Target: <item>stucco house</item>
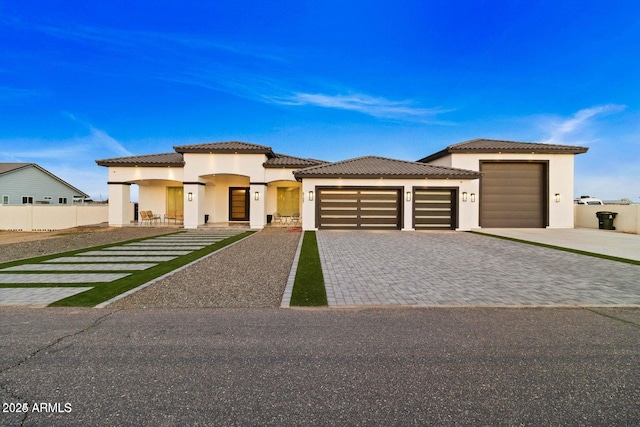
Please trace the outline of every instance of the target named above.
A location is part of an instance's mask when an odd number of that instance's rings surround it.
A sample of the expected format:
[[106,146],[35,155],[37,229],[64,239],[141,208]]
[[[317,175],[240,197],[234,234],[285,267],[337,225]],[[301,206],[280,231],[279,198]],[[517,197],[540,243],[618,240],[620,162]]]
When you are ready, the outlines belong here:
[[7,205],[40,204],[63,205],[71,205],[74,201],[89,198],[87,194],[76,188],[35,163],[0,163],[0,204]]
[[408,230],[441,229],[468,230],[482,227],[573,228],[573,177],[574,155],[586,152],[586,147],[477,139],[453,145],[415,162],[372,156],[361,157],[332,163],[276,153],[270,147],[242,142],[223,142],[176,146],[175,152],[97,160],[98,165],[108,167],[109,203],[109,223],[117,227],[129,224],[130,185],[139,185],[139,208],[163,215],[183,212],[184,228],[195,228],[205,223],[205,215],[212,223],[242,223],[258,230],[266,225],[268,217],[278,213],[283,217],[296,218],[301,215],[302,229],[395,229]]

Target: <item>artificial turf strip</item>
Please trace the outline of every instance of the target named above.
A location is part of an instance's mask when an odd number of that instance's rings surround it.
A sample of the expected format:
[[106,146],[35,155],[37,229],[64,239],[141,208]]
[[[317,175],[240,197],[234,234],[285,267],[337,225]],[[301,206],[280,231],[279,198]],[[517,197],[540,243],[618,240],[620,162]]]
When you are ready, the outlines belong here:
[[300,306],[309,307],[328,306],[326,292],[317,243],[316,233],[313,231],[305,231],[303,241],[290,302],[290,306]]
[[92,307],[103,302],[111,299],[118,295],[168,273],[246,237],[254,233],[254,231],[248,231],[220,241],[201,249],[179,257],[173,260],[159,263],[157,266],[142,271],[136,272],[126,277],[107,283],[98,284],[90,290],[55,302],[49,305],[49,307],[67,307],[71,306],[82,307]]
[[596,253],[563,247],[552,245],[535,242],[514,238],[474,231],[470,233],[511,241],[533,245],[577,254],[599,258],[619,262],[635,265],[640,265],[640,261]]

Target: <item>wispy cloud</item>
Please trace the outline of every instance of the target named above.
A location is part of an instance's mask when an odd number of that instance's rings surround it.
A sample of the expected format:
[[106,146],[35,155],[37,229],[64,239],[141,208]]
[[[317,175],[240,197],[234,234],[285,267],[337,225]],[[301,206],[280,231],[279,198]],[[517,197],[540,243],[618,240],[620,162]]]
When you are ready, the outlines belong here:
[[[94,44],[116,50],[120,49],[126,52],[134,51],[141,54],[147,53],[150,59],[158,60],[157,50],[165,52],[172,51],[177,55],[189,57],[191,50],[207,51],[208,50],[223,51],[239,56],[278,62],[285,62],[294,52],[289,48],[274,46],[264,46],[233,41],[217,40],[205,37],[200,37],[181,33],[127,30],[111,27],[94,26],[71,23],[60,24],[50,22],[28,23],[15,19],[4,19],[4,23],[25,29],[37,31],[44,34],[61,39],[90,44]],[[2,16],[0,14],[0,22],[3,22]]]
[[553,144],[565,144],[580,141],[584,143],[585,136],[584,133],[594,121],[598,117],[623,111],[627,107],[623,105],[608,104],[606,105],[596,106],[580,110],[568,119],[552,119],[546,126],[546,131],[549,136],[546,140],[541,142]]
[[62,114],[73,121],[86,127],[89,131],[90,135],[84,137],[77,141],[83,147],[104,147],[110,152],[119,156],[130,156],[134,154],[124,147],[124,145],[111,136],[105,131],[95,127],[89,123],[79,119],[74,115],[68,112],[62,112]]
[[11,100],[30,97],[43,96],[44,92],[32,89],[26,89],[3,86],[0,86],[0,100]]
[[63,116],[75,123],[80,124],[85,134],[76,137],[60,139],[26,138],[16,138],[0,139],[0,144],[3,148],[0,152],[0,161],[11,162],[35,162],[95,198],[107,194],[105,170],[95,164],[94,159],[133,155],[123,144],[103,130],[98,128],[68,112],[62,112]]
[[435,115],[452,111],[438,108],[422,108],[413,106],[411,100],[395,101],[380,97],[376,97],[364,94],[334,95],[330,95],[319,93],[307,93],[297,92],[290,96],[277,97],[269,98],[272,102],[283,105],[303,106],[307,105],[325,108],[353,111],[380,118],[405,119],[411,120],[426,119]]

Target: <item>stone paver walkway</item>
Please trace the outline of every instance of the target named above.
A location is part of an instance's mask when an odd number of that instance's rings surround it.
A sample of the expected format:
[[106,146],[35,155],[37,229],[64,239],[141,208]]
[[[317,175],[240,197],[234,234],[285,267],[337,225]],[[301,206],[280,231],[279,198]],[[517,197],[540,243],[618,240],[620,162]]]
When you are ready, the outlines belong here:
[[21,284],[36,283],[40,284],[49,283],[91,283],[110,282],[127,276],[130,274],[108,273],[58,273],[46,274],[14,273],[12,274],[4,274],[0,275],[0,284]]
[[61,284],[88,284],[107,283],[129,276],[133,273],[114,273],[114,271],[139,271],[148,269],[164,262],[172,260],[242,232],[238,229],[209,229],[189,231],[174,235],[151,238],[128,244],[118,244],[98,250],[90,250],[71,256],[58,257],[35,264],[26,264],[0,269],[0,284],[5,285],[20,284],[37,286],[20,288],[5,286],[0,288],[0,306],[17,305],[47,305],[64,298],[92,289],[92,287],[40,287],[36,285]]
[[51,288],[0,288],[0,306],[29,305],[47,305],[55,301],[60,300],[91,289],[91,287],[53,287]]
[[342,231],[321,231],[317,235],[329,306],[395,305],[432,306],[489,305],[640,305],[640,266],[633,265],[462,232]]

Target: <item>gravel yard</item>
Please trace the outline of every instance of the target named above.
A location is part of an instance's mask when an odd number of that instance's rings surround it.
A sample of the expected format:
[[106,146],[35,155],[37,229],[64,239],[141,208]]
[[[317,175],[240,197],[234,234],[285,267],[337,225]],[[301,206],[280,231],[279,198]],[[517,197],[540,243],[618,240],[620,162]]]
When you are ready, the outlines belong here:
[[263,230],[172,275],[142,290],[111,304],[108,308],[192,308],[213,307],[279,307],[286,284],[300,236],[300,232],[275,228]]
[[176,228],[164,227],[149,227],[139,226],[118,228],[110,227],[82,227],[50,233],[9,232],[5,231],[0,231],[0,263],[80,249],[123,241],[165,234],[180,231]]

